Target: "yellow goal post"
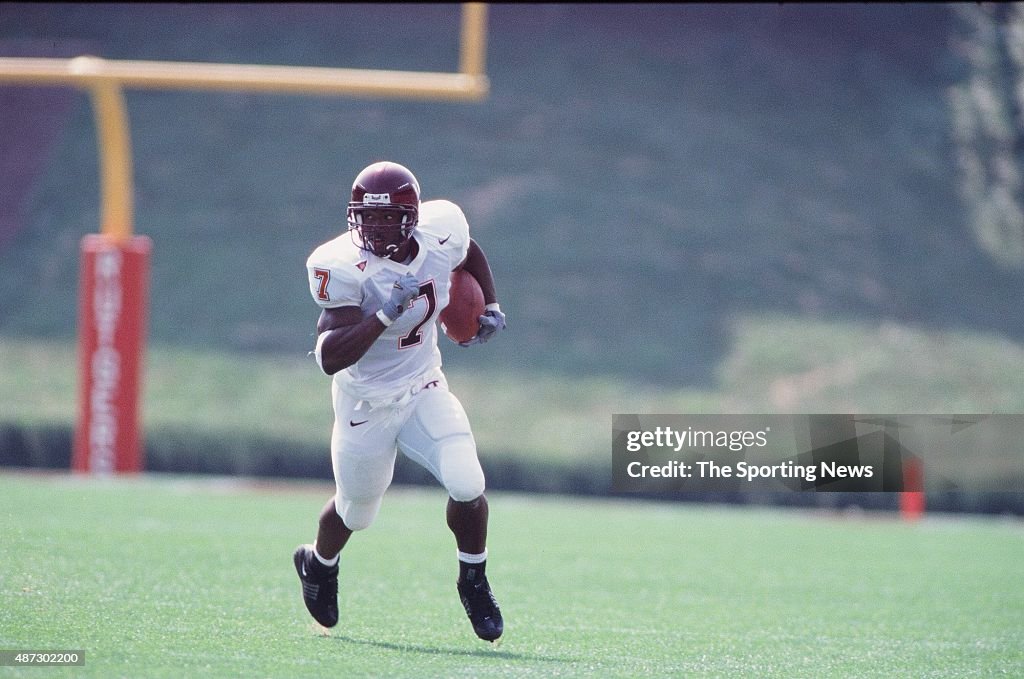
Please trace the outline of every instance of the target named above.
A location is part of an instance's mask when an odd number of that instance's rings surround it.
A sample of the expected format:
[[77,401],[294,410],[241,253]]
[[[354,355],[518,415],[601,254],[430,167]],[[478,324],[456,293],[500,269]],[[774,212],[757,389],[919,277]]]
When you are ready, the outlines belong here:
[[489,82],[485,72],[487,28],[487,5],[483,3],[462,3],[461,10],[459,72],[436,72],[213,63],[124,60],[110,60],[92,56],[81,56],[69,59],[0,57],[0,84],[41,85],[67,85],[89,90],[95,114],[100,158],[101,194],[101,232],[119,242],[131,236],[133,228],[133,184],[129,125],[123,94],[125,88],[241,91],[305,95],[326,95],[460,101],[481,101],[489,93]]
[[96,121],[100,170],[100,233],[83,237],[79,299],[79,404],[71,469],[88,473],[139,472],[144,468],[139,421],[140,377],[145,334],[150,239],[133,235],[133,180],[129,124],[123,93],[124,88],[207,90],[461,101],[481,101],[490,92],[485,67],[487,5],[482,3],[462,3],[458,73],[266,65],[114,60],[85,55],[69,59],[0,57],[0,85],[75,86],[90,92]]

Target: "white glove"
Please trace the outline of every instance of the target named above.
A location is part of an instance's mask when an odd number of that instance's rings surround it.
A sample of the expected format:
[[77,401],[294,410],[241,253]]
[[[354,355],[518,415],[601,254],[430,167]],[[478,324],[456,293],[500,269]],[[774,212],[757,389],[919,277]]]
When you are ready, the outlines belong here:
[[485,343],[501,330],[506,328],[505,314],[501,312],[497,303],[488,306],[489,308],[478,319],[480,326],[476,335],[468,340],[459,343],[459,346],[467,347],[479,343]]
[[392,322],[399,317],[410,304],[419,294],[419,284],[416,278],[410,274],[406,273],[396,280],[392,289],[390,298],[383,306],[382,311]]

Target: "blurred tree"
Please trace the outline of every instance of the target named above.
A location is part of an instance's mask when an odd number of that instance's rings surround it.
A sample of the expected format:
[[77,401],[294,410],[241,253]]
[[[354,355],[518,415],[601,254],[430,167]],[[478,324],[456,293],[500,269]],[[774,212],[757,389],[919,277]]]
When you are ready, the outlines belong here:
[[973,4],[956,3],[949,5],[957,17],[962,32],[954,38],[953,50],[962,56],[966,65],[964,80],[950,88],[949,94],[961,197],[966,204],[970,226],[979,244],[1000,266],[1010,269],[1024,268],[1024,182],[1019,161],[1020,152],[1024,149],[1024,5],[1017,3],[1000,4],[990,3]]

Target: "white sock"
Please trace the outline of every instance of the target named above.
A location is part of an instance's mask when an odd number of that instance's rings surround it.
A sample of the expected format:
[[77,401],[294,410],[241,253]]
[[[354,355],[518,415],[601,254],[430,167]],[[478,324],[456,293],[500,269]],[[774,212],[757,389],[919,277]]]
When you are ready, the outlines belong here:
[[468,564],[479,564],[485,562],[487,558],[487,549],[485,548],[483,552],[479,554],[470,554],[459,551],[457,551],[458,560]]
[[314,544],[313,551],[314,557],[323,565],[327,567],[332,567],[338,563],[340,557],[340,553],[336,555],[331,559],[326,559],[319,554],[315,545]]

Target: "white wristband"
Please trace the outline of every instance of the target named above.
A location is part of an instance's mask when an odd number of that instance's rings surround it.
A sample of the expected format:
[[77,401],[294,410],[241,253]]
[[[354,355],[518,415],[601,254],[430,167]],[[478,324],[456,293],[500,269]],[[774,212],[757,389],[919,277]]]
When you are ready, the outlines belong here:
[[485,311],[496,311],[500,312],[500,308],[499,303],[496,302],[485,305]]
[[332,330],[328,330],[319,335],[313,352],[312,353],[318,366],[323,370],[322,357],[322,347],[325,340],[331,331]]
[[384,313],[383,309],[376,311],[376,316],[382,323],[386,327],[390,326],[394,321],[390,318]]

